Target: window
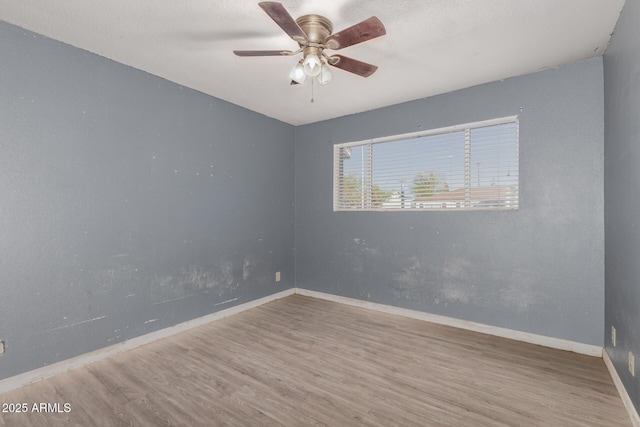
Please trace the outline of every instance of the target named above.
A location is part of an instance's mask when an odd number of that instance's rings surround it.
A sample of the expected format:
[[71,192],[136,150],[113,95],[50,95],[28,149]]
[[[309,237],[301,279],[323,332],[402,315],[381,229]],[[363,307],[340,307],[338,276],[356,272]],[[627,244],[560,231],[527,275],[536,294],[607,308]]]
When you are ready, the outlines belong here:
[[334,211],[373,210],[476,210],[482,209],[507,210],[518,209],[519,197],[519,186],[518,121],[516,116],[505,118],[378,139],[334,145]]

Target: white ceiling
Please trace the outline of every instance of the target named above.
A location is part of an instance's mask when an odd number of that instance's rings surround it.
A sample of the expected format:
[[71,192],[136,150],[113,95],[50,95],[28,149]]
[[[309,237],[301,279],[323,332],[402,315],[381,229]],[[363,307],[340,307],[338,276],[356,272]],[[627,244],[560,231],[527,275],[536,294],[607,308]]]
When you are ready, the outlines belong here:
[[364,78],[333,68],[333,82],[323,86],[314,85],[315,102],[310,104],[311,84],[290,86],[288,75],[297,57],[264,57],[242,58],[232,55],[232,49],[297,49],[297,45],[258,7],[257,0],[0,0],[0,19],[69,44],[95,53],[294,125],[304,124],[368,110],[554,67],[581,59],[603,55],[625,0],[281,0],[293,18],[313,12],[332,20],[336,32],[374,15],[384,23],[388,35],[339,51],[344,55],[380,66],[370,78]]

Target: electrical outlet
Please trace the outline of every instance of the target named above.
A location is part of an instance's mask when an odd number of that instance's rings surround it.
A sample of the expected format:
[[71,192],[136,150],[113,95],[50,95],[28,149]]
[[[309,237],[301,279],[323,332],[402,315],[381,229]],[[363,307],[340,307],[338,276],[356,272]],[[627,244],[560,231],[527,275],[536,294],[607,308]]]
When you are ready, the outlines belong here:
[[275,273],[275,281],[278,282],[281,280],[281,274],[279,271]]
[[629,350],[628,364],[628,368],[633,377],[634,375],[635,377],[635,358],[634,354],[630,351]]
[[614,326],[611,326],[611,338],[612,344],[615,348],[617,344],[616,330]]
[[5,352],[5,341],[3,340],[1,341],[0,342],[0,355],[3,355]]

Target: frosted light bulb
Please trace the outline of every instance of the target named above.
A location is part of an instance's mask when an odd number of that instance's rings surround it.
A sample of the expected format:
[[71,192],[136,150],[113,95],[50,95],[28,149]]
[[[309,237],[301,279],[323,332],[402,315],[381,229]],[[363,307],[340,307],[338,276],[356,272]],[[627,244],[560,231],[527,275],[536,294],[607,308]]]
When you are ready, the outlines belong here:
[[321,66],[322,64],[319,58],[316,54],[308,54],[305,58],[303,63],[304,69],[305,74],[311,77],[317,76],[321,71]]

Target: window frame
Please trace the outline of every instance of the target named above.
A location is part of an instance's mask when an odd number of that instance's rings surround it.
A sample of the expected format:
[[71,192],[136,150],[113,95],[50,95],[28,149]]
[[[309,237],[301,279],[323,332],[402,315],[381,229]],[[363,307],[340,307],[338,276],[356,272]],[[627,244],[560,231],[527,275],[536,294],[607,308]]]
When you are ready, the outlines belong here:
[[[448,212],[457,211],[516,211],[520,209],[520,144],[519,115],[509,116],[426,130],[350,142],[333,144],[333,177],[332,181],[333,205],[333,212],[370,212],[427,211],[425,212],[444,211]],[[501,125],[515,122],[516,128],[516,163],[518,167],[516,206],[481,207],[475,206],[464,206],[449,208],[408,207],[394,208],[371,207],[371,191],[369,191],[368,198],[363,201],[363,208],[353,208],[339,207],[340,183],[341,149],[365,146],[371,146],[375,144],[406,140],[457,132],[465,132],[465,156],[467,160],[472,142],[468,139],[472,129]],[[370,187],[372,165],[371,150],[369,149],[365,160],[367,172],[363,187]],[[470,169],[465,160],[465,198],[469,198],[469,192],[471,187],[468,174]]]

